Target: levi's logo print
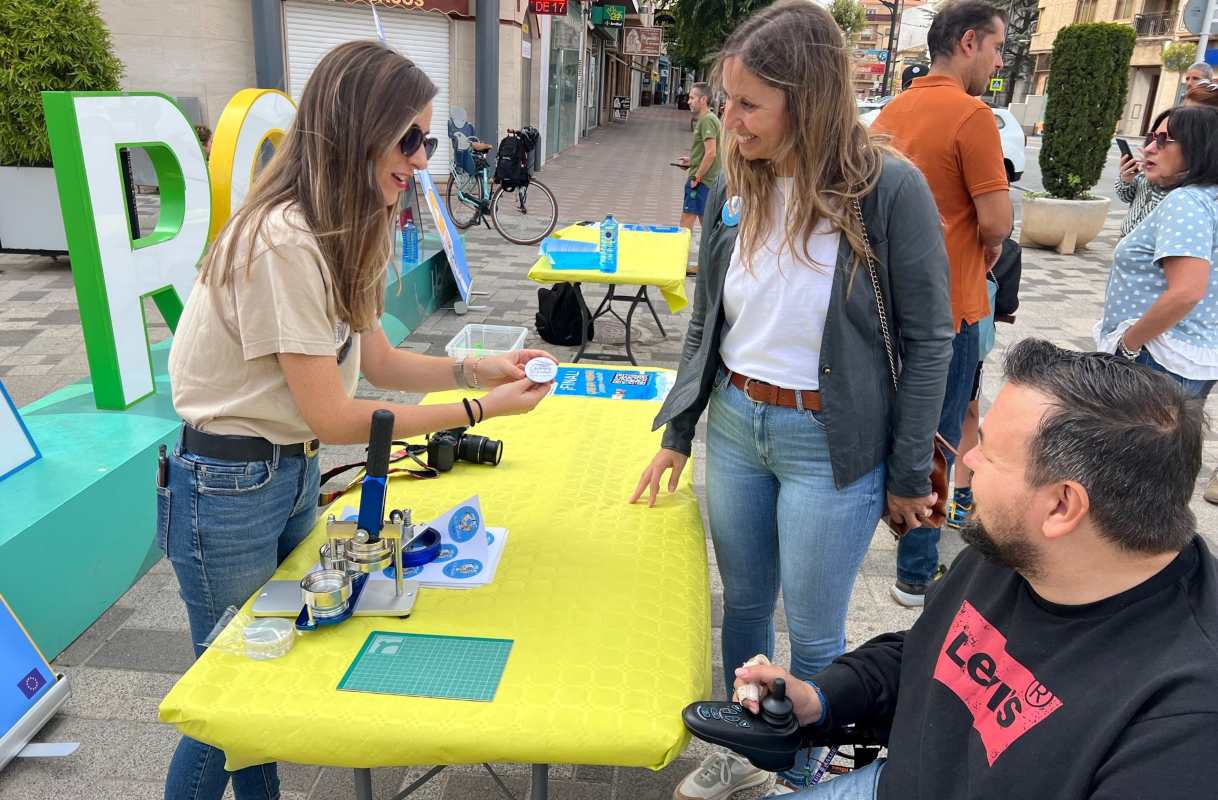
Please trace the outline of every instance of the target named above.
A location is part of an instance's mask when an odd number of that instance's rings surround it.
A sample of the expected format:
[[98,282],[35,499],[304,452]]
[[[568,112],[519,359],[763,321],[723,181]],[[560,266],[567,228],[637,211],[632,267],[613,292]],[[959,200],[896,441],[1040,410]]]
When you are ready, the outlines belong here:
[[990,767],[1013,742],[1036,726],[1063,705],[1061,700],[1006,650],[1006,638],[966,600],[955,617],[944,640],[934,671],[934,678],[947,687],[963,702],[973,716],[973,728],[980,734]]

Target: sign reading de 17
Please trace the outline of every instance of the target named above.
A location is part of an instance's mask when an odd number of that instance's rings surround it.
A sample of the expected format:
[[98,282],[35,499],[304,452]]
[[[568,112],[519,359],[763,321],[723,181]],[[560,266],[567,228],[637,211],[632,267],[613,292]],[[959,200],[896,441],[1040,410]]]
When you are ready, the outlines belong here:
[[530,0],[530,8],[535,14],[544,15],[560,15],[565,16],[568,12],[568,0]]

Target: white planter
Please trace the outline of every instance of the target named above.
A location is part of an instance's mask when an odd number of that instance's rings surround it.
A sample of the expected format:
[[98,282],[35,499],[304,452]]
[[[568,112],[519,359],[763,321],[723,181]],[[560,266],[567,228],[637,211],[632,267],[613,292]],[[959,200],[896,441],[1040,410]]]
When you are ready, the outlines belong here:
[[0,250],[29,251],[42,251],[54,253],[66,253],[68,249],[53,167],[22,167],[0,166]]
[[1069,200],[1025,196],[1022,201],[1020,245],[1030,245],[1056,249],[1059,254],[1073,254],[1076,248],[1083,247],[1095,239],[1103,228],[1111,200],[1103,197],[1086,200]]

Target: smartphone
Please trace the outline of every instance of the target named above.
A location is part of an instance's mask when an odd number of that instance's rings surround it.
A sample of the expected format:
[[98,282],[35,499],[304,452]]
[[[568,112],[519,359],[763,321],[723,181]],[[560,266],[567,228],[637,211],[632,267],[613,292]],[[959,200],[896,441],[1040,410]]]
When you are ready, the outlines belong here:
[[1117,138],[1116,141],[1118,148],[1122,154],[1126,157],[1133,159],[1134,156],[1127,142],[1121,138]]

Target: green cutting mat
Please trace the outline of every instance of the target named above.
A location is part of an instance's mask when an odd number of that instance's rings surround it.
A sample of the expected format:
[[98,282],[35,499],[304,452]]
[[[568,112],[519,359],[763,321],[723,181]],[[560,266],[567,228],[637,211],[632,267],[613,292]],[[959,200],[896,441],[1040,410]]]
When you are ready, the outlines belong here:
[[495,695],[514,641],[501,639],[410,634],[376,631],[370,634],[338,686],[339,690],[490,702]]

